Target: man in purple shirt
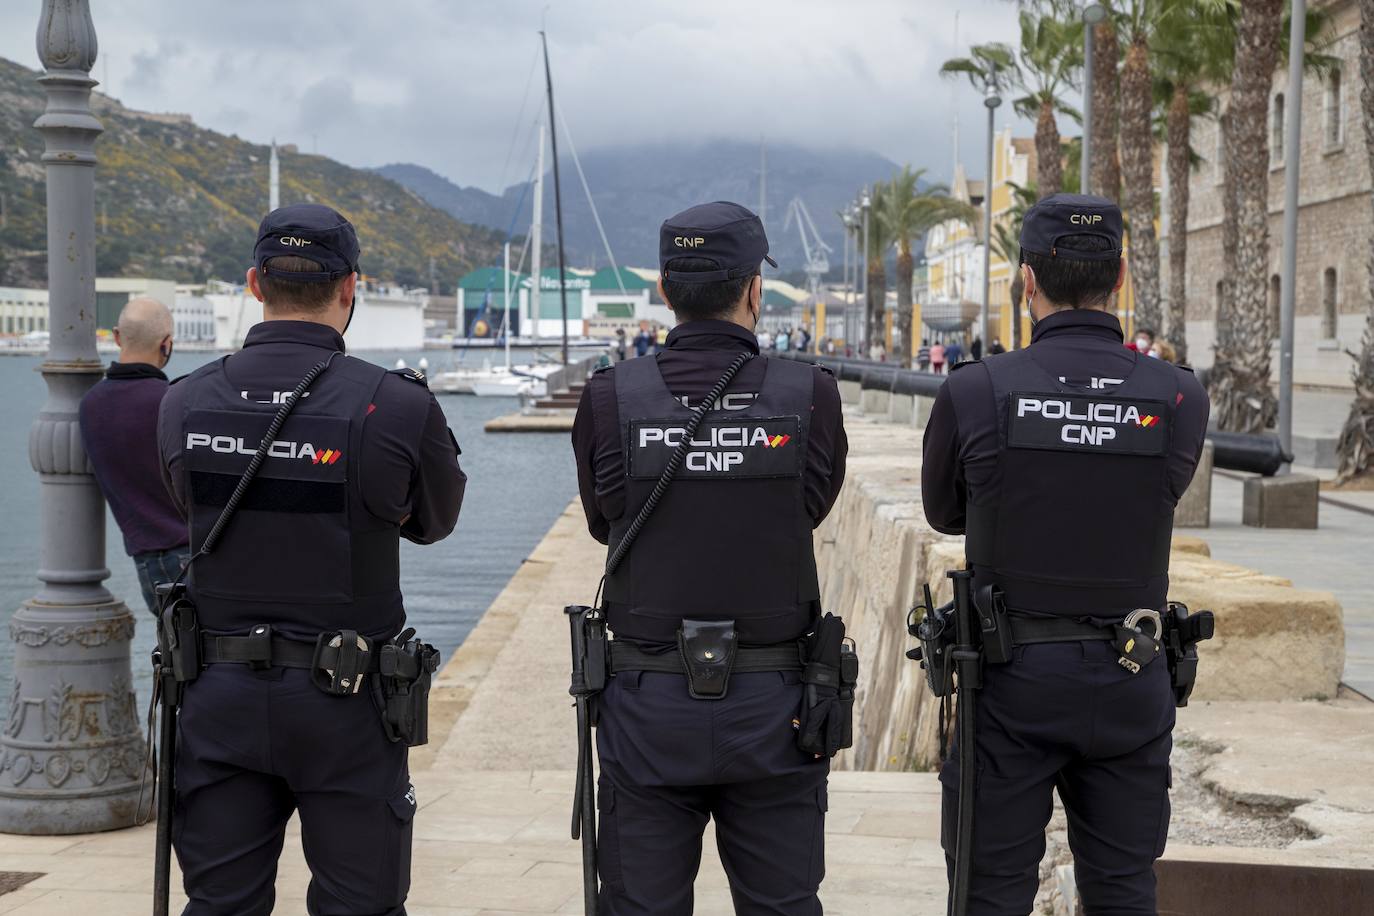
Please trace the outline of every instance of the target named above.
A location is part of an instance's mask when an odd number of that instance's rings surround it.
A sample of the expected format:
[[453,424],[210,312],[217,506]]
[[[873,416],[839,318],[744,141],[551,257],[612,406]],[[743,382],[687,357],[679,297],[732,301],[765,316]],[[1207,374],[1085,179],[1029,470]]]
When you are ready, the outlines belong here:
[[84,442],[99,485],[123,534],[126,552],[133,558],[148,611],[156,613],[155,583],[175,580],[188,556],[188,528],[162,482],[157,434],[158,410],[169,383],[161,368],[165,367],[173,350],[173,317],[165,305],[151,298],[130,299],[120,314],[114,334],[121,351],[102,379],[84,396],[80,405],[80,423]]

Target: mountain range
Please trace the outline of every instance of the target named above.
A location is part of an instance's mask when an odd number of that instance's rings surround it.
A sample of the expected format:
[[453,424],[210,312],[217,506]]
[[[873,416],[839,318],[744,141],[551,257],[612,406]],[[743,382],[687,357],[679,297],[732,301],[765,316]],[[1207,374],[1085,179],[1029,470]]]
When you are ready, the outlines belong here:
[[[240,281],[249,263],[258,224],[267,209],[269,148],[197,126],[186,116],[139,113],[97,92],[92,105],[105,130],[96,144],[97,270],[101,276],[148,276],[195,283],[211,278]],[[476,267],[492,263],[501,249],[497,232],[464,223],[383,176],[285,146],[281,151],[281,202],[317,202],[337,208],[356,224],[362,250],[361,269],[366,275],[414,286],[428,286],[434,274],[449,293],[456,279]],[[46,104],[34,71],[0,57],[0,285],[47,286],[45,170],[41,161],[44,139],[32,126]]]
[[[657,266],[659,226],[665,218],[694,204],[714,200],[733,200],[758,211],[761,168],[760,146],[733,141],[702,141],[691,145],[652,143],[595,148],[581,154],[581,164],[617,264],[635,266]],[[837,277],[841,267],[843,227],[837,214],[865,184],[889,178],[899,167],[880,155],[856,150],[815,149],[786,144],[768,144],[763,151],[766,158],[766,226],[772,251],[784,276],[800,272],[806,262],[796,220],[787,225],[787,211],[794,198],[803,202],[824,242],[831,246],[830,262]],[[403,163],[381,167],[378,173],[401,184],[459,220],[504,231],[513,224],[518,235],[529,231],[532,201],[523,182],[498,195],[473,187],[462,187],[422,166]],[[607,266],[608,259],[572,157],[560,154],[564,227],[569,266]],[[554,241],[553,183],[547,176],[544,185],[544,243]]]
[[[145,276],[194,283],[214,278],[239,282],[249,263],[257,226],[267,208],[269,147],[195,125],[188,116],[139,112],[97,91],[91,105],[105,128],[96,145],[96,265],[100,276]],[[363,170],[286,145],[280,147],[282,203],[321,202],[352,218],[359,232],[364,274],[412,286],[437,286],[450,294],[457,279],[475,267],[498,263],[501,243],[511,226],[518,241],[529,230],[531,202],[527,184],[517,184],[498,194],[459,185],[421,165],[401,164]],[[657,228],[666,217],[702,201],[731,200],[759,209],[760,146],[736,141],[704,140],[694,144],[633,143],[587,149],[580,161],[615,258],[621,266],[657,266]],[[42,136],[32,126],[46,104],[35,71],[0,57],[0,285],[47,286],[45,173]],[[841,273],[843,227],[837,215],[863,185],[888,178],[898,167],[889,160],[868,152],[767,144],[765,223],[781,275],[800,283],[805,260],[797,224],[784,225],[791,201],[802,200],[831,251],[832,277]],[[564,150],[560,160],[565,238],[570,266],[605,267],[609,262],[574,163]],[[544,263],[552,266],[555,218],[552,180],[544,181]]]

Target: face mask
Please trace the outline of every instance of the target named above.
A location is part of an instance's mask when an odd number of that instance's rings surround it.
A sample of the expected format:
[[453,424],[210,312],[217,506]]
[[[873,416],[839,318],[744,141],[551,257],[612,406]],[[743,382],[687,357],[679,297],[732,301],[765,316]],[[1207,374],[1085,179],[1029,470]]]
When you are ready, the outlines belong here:
[[1135,342],[1137,351],[1143,353],[1149,353],[1151,345],[1147,338],[1138,337]]
[[355,295],[351,301],[349,315],[341,335],[346,334],[356,310],[356,297]]

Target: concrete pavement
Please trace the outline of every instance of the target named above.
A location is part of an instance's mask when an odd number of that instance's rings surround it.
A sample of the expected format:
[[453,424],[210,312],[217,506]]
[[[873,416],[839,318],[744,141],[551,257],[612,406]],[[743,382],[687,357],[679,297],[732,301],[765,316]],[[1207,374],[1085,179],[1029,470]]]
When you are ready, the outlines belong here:
[[1319,528],[1312,530],[1260,529],[1241,525],[1243,482],[1236,476],[1219,472],[1213,475],[1211,528],[1178,530],[1205,539],[1215,559],[1242,565],[1288,579],[1297,587],[1333,592],[1343,607],[1346,635],[1346,663],[1343,682],[1374,700],[1374,547],[1374,492],[1323,491],[1319,512]]
[[[420,812],[416,816],[411,896],[406,907],[411,916],[550,916],[582,913],[580,847],[568,837],[574,775],[567,771],[485,771],[469,773],[430,770],[415,773]],[[826,843],[830,874],[823,887],[826,911],[841,916],[909,916],[944,912],[944,867],[938,841],[939,786],[933,775],[842,773],[832,781]],[[0,835],[0,866],[7,870],[45,873],[40,878],[0,898],[0,913],[15,916],[68,916],[84,910],[107,916],[144,916],[150,909],[153,829],[149,827],[88,836],[39,838]],[[276,913],[303,914],[308,874],[293,820],[279,870]],[[697,891],[698,913],[717,914],[731,912],[726,880],[708,832]],[[172,912],[184,905],[184,896],[175,894]]]

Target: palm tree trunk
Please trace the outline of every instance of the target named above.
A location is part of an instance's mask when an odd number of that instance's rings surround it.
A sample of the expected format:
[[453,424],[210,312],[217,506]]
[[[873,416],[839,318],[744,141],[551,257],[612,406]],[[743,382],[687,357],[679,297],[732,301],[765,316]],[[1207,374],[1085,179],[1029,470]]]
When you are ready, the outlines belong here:
[[[1052,102],[1046,98],[1041,104],[1035,132],[1035,145],[1037,157],[1037,174],[1038,194],[1041,199],[1061,191],[1063,170],[1061,145]],[[991,190],[991,176],[989,176],[987,192]]]
[[1167,337],[1175,349],[1179,363],[1187,362],[1187,223],[1189,211],[1190,141],[1191,117],[1189,107],[1189,88],[1184,84],[1175,87],[1167,115],[1167,166],[1169,178],[1169,267],[1169,315]]
[[[875,342],[882,343],[886,349],[885,309],[886,305],[886,291],[887,281],[883,257],[869,258],[867,266],[867,301],[866,305],[869,317],[868,335],[864,345],[870,349]],[[867,353],[861,354],[866,357]]]
[[[1270,386],[1270,346],[1273,336],[1267,300],[1269,255],[1268,174],[1269,159],[1268,128],[1269,93],[1279,53],[1283,0],[1249,0],[1243,5],[1236,36],[1236,62],[1232,82],[1225,151],[1229,174],[1234,227],[1234,270],[1229,271],[1229,315],[1219,317],[1218,349],[1211,379],[1213,410],[1221,429],[1256,433],[1272,425],[1277,415],[1277,400]],[[1230,323],[1224,331],[1219,328],[1223,317]]]
[[1121,179],[1117,135],[1118,130],[1119,62],[1119,49],[1115,23],[1109,18],[1094,27],[1094,76],[1092,90],[1093,116],[1090,173],[1091,189],[1093,193],[1116,202],[1119,198]]
[[909,239],[902,238],[899,242],[899,251],[896,260],[896,272],[897,326],[891,353],[892,361],[904,368],[910,368],[913,315],[913,298],[912,294],[913,260]]
[[1135,323],[1137,328],[1147,328],[1156,333],[1160,332],[1162,318],[1159,297],[1159,256],[1154,224],[1154,196],[1152,120],[1153,100],[1148,45],[1144,32],[1135,34],[1127,51],[1120,81],[1121,113],[1120,122],[1123,189],[1129,226],[1129,264],[1135,299]]
[[[1368,274],[1367,315],[1361,350],[1352,373],[1356,395],[1337,445],[1339,480],[1344,481],[1361,474],[1369,474],[1374,467],[1374,241],[1368,253]],[[1360,42],[1361,96],[1367,159],[1374,168],[1374,0],[1360,0]]]

